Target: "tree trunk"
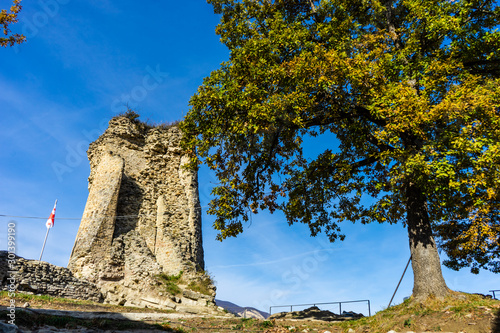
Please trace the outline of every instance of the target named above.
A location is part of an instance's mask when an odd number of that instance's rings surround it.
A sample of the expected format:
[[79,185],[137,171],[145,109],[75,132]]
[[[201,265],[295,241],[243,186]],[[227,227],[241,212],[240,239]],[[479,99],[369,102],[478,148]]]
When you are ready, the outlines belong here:
[[429,218],[425,196],[420,189],[415,184],[409,183],[406,188],[407,206],[407,223],[409,238],[409,242],[412,260],[412,267],[414,275],[413,297],[418,301],[422,301],[432,295],[442,298],[450,293],[442,275],[441,266],[436,244],[432,235],[432,229]]

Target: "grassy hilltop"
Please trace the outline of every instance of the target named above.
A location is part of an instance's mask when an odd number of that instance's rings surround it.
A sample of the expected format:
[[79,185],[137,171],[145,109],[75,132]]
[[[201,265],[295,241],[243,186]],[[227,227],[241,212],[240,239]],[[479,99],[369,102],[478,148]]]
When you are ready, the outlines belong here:
[[[414,302],[410,299],[401,304],[379,312],[373,316],[346,322],[331,322],[300,320],[262,320],[227,317],[173,316],[169,319],[157,322],[149,320],[143,321],[100,319],[80,319],[69,316],[56,316],[37,313],[37,309],[52,309],[98,313],[150,312],[155,313],[176,314],[172,311],[160,311],[151,309],[123,307],[89,302],[23,294],[17,294],[16,299],[17,307],[29,303],[29,310],[18,310],[16,314],[16,325],[29,329],[46,325],[69,329],[80,327],[105,330],[110,329],[127,331],[138,329],[151,331],[198,332],[232,332],[236,331],[277,333],[300,332],[322,333],[327,331],[332,332],[388,332],[392,330],[398,332],[465,332],[469,333],[490,332],[500,332],[500,301],[477,295],[457,294],[443,301],[430,298],[424,304]],[[10,300],[5,292],[1,294],[0,305],[6,306]],[[5,319],[5,314],[0,315]]]

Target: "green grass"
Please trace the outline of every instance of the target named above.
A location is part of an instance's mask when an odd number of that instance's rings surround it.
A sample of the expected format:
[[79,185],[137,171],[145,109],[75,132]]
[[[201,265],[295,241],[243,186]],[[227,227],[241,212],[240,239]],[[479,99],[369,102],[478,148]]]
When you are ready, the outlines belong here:
[[[336,326],[340,327],[344,330],[353,329],[368,329],[389,330],[397,327],[402,328],[414,328],[419,320],[428,316],[442,316],[445,310],[453,312],[453,316],[457,319],[473,311],[481,306],[492,307],[492,304],[497,301],[485,298],[478,295],[456,293],[456,295],[441,300],[431,297],[427,299],[424,303],[414,302],[411,298],[398,305],[389,308],[379,312],[373,316],[345,322],[332,324],[332,326]],[[441,327],[436,327],[435,331],[441,330]]]
[[[164,329],[176,332],[194,332],[220,330],[225,332],[234,331],[261,332],[267,329],[284,327],[289,331],[300,331],[307,327],[311,333],[313,329],[320,331],[325,329],[338,332],[345,332],[352,329],[358,332],[386,332],[390,330],[401,331],[423,331],[425,325],[425,330],[437,331],[450,331],[449,323],[463,323],[467,326],[470,314],[483,318],[485,314],[485,308],[492,309],[486,311],[500,313],[500,302],[475,295],[454,293],[453,297],[441,300],[430,298],[421,304],[410,299],[401,304],[379,312],[375,315],[341,323],[321,322],[316,323],[310,322],[293,323],[270,320],[259,320],[251,318],[218,318],[212,317],[193,319],[178,319],[171,323],[163,323],[159,325]],[[115,321],[102,319],[80,323],[79,319],[69,317],[45,316],[20,310],[19,317],[16,313],[16,323],[27,323],[23,326],[31,327],[36,324],[43,324],[70,328],[80,326],[107,329],[107,327],[116,328],[118,324],[128,329],[132,324],[128,321],[119,324]],[[117,312],[125,307],[120,307],[95,303],[88,301],[71,300],[46,296],[38,296],[18,293],[16,300],[26,300],[36,307],[42,303],[54,305],[68,309],[73,308],[72,304],[80,305],[85,304],[92,306],[108,306]],[[164,285],[168,282],[178,283],[182,282],[182,273],[172,276],[164,275],[162,279]],[[2,292],[4,299],[8,298],[8,293]],[[69,304],[65,308],[64,304]],[[94,307],[91,311],[95,311]],[[104,311],[108,311],[107,307]]]
[[210,274],[206,272],[202,272],[196,279],[192,281],[188,284],[187,288],[193,291],[198,292],[205,295],[211,296],[212,294],[212,286],[214,285],[214,281]]
[[264,328],[271,328],[275,326],[275,323],[273,321],[267,320],[265,320],[261,322],[261,326]]
[[[36,313],[25,311],[18,311],[16,314],[16,325],[32,328],[45,325],[52,326],[59,328],[76,329],[79,325],[87,328],[107,330],[142,329],[156,329],[168,331],[169,329],[158,324],[147,324],[142,322],[132,321],[124,319],[120,320],[102,319],[83,319],[66,316],[59,316]],[[0,311],[0,316],[4,318],[7,316],[7,311]]]
[[162,285],[163,285],[165,290],[172,295],[177,295],[181,293],[183,288],[191,290],[202,294],[212,296],[214,282],[211,276],[206,272],[202,272],[197,274],[194,278],[190,277],[187,282],[183,277],[183,272],[181,271],[176,275],[160,274],[156,276],[157,281]]
[[257,321],[253,318],[241,318],[241,323],[243,326],[244,327],[250,327],[255,326],[255,325]]
[[157,279],[164,287],[167,292],[174,296],[180,294],[182,291],[178,284],[182,282],[181,277],[182,279],[183,271],[181,271],[176,275],[168,275],[163,273],[158,275],[157,274]]
[[242,330],[244,326],[242,325],[244,324],[239,323],[237,324],[231,328],[233,329],[231,330]]
[[[86,300],[81,300],[64,298],[54,297],[46,295],[37,295],[21,293],[16,293],[15,298],[17,300],[22,300],[27,302],[35,300],[37,301],[48,302],[48,303],[53,302],[81,305],[92,305],[96,304],[95,302]],[[0,298],[8,298],[8,292],[6,291],[0,291]],[[96,303],[100,305],[105,305],[100,303]]]
[[[29,302],[34,309],[42,305],[46,308],[49,307],[63,307],[67,306],[67,310],[72,310],[75,308],[79,310],[84,309],[84,311],[93,310],[99,308],[105,311],[118,312],[128,311],[145,312],[151,312],[151,309],[147,309],[138,307],[123,306],[110,304],[99,303],[87,300],[83,300],[64,298],[48,296],[49,295],[36,295],[17,292],[15,298],[17,306],[23,306],[22,302]],[[155,312],[170,313],[177,311],[170,309],[154,309]],[[0,291],[0,298],[5,299],[10,299],[7,291]]]

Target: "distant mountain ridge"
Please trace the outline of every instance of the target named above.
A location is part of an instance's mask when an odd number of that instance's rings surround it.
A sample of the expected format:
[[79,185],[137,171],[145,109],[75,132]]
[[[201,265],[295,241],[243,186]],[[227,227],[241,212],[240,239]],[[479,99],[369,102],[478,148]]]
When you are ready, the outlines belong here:
[[252,307],[242,307],[231,302],[215,299],[216,305],[221,307],[228,311],[241,317],[247,318],[266,319],[269,317],[269,313],[256,309]]

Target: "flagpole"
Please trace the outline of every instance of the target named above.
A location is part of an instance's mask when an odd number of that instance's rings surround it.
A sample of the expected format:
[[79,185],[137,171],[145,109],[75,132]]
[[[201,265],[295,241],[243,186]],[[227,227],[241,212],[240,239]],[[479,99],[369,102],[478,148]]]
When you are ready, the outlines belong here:
[[44,241],[41,252],[39,260],[40,262],[44,251],[44,249],[46,242],[49,232],[50,228],[47,228],[47,230]]
[[41,261],[42,256],[44,251],[44,246],[45,248],[47,238],[49,233],[50,228],[53,226],[54,222],[56,208],[57,202],[57,198],[55,201],[54,207],[46,223],[47,230],[42,248],[40,255],[39,261]]

